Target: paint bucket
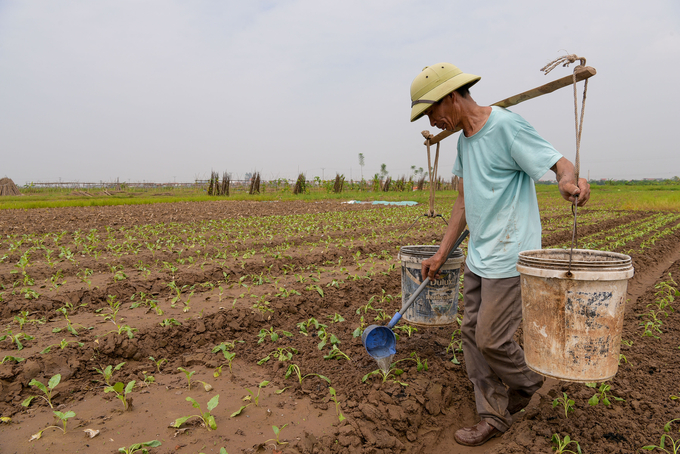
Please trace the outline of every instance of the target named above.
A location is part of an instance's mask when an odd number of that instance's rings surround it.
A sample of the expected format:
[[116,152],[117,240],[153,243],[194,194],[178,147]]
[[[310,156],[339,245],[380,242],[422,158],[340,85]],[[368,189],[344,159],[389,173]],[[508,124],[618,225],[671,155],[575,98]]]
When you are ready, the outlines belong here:
[[[409,324],[423,326],[441,326],[455,323],[458,309],[459,281],[461,266],[464,260],[464,254],[460,248],[456,248],[449,255],[444,265],[440,268],[439,273],[443,278],[432,280],[408,309],[404,312],[403,317]],[[402,308],[422,282],[421,265],[424,260],[433,256],[440,247],[435,245],[417,245],[400,247],[399,257],[402,263]]]
[[604,251],[574,249],[570,273],[569,268],[570,250],[555,249],[525,251],[520,253],[517,268],[520,274],[523,314],[524,351],[528,367],[541,375],[566,381],[581,382],[601,382],[613,378],[618,369],[619,356],[627,290],[627,282],[634,274],[631,258],[627,255]]

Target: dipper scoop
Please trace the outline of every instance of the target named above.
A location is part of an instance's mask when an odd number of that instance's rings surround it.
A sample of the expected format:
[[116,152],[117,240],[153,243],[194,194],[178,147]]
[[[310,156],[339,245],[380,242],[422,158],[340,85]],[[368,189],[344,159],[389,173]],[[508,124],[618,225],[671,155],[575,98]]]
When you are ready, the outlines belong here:
[[[403,306],[393,317],[390,321],[387,326],[372,325],[366,328],[362,334],[362,342],[368,354],[378,361],[396,354],[396,337],[392,329],[398,322],[401,318],[403,314],[413,303],[430,281],[430,277],[426,277],[417,289]],[[466,229],[456,242],[453,248],[454,251],[470,232]]]

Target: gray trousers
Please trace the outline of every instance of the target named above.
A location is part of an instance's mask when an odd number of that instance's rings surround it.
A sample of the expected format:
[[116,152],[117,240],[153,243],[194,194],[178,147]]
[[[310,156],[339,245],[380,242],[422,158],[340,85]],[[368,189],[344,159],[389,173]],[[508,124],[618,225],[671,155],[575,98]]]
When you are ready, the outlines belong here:
[[508,388],[530,396],[542,386],[545,378],[527,368],[523,350],[512,338],[522,320],[522,309],[519,277],[496,279],[481,278],[470,271],[466,264],[464,274],[464,315],[461,330],[466,368],[468,375],[474,387],[477,411],[480,417],[499,430],[504,432],[512,425],[512,418],[508,410]]

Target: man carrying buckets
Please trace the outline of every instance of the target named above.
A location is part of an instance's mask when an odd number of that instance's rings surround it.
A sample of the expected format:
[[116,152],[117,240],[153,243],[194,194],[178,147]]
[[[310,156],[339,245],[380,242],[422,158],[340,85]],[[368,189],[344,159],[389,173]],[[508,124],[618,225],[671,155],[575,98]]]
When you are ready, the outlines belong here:
[[422,275],[434,279],[467,223],[470,234],[468,253],[464,270],[464,315],[461,329],[467,373],[474,387],[477,412],[482,420],[476,425],[459,429],[454,436],[458,443],[470,446],[480,445],[508,429],[512,423],[512,415],[527,406],[532,396],[542,385],[545,378],[527,368],[523,351],[512,338],[522,319],[519,273],[516,269],[519,251],[541,249],[541,225],[534,182],[551,169],[555,173],[561,195],[565,200],[584,205],[590,197],[590,186],[584,178],[576,186],[574,166],[537,133],[533,127],[521,117],[504,108],[477,105],[468,91],[481,77],[465,73],[450,63],[440,63],[423,69],[411,85],[411,122],[428,115],[431,125],[443,130],[463,129],[458,141],[458,152],[453,171],[460,179],[459,190],[445,235],[436,254],[422,262]]

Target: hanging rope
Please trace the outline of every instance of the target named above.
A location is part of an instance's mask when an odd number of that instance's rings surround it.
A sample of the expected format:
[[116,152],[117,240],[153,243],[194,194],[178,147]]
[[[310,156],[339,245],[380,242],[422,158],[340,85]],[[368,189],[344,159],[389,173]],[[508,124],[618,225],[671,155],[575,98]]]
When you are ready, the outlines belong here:
[[[586,65],[586,58],[579,57],[574,54],[570,54],[559,58],[549,63],[541,69],[546,75],[561,63],[563,67],[567,67],[572,63],[580,60],[580,65],[574,67],[574,70],[572,75],[573,79],[574,105],[575,121],[576,146],[575,167],[575,173],[576,183],[578,187],[580,168],[580,146],[584,115],[588,81],[588,79],[585,79],[581,106],[580,119],[578,111],[578,97],[576,83],[576,72],[579,67]],[[568,275],[571,275],[571,268],[574,248],[577,246],[577,217],[578,195],[576,195],[575,200],[572,206],[574,217],[571,248],[569,262]]]
[[439,149],[440,145],[439,141],[436,148],[434,166],[432,164],[430,146],[430,141],[434,136],[428,131],[422,131],[422,135],[426,138],[427,153],[428,159],[428,170],[430,185],[429,210],[429,216],[432,217],[436,216],[434,205],[436,186],[435,188],[436,183],[438,168]]

